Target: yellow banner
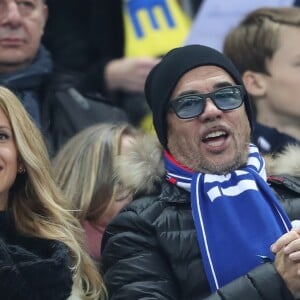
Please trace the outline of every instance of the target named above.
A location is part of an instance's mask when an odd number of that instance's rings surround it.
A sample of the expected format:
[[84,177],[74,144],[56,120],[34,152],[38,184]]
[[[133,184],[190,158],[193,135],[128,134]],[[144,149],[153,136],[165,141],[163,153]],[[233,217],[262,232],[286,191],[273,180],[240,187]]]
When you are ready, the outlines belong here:
[[130,57],[147,56],[159,56],[164,54],[173,48],[182,45],[190,29],[191,21],[181,8],[176,0],[124,0],[124,10],[125,40],[125,55]]

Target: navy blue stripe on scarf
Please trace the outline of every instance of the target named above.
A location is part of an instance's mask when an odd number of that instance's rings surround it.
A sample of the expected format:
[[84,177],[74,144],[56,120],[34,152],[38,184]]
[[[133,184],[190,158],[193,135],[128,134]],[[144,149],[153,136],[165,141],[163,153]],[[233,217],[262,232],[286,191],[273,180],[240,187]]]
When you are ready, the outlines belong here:
[[247,166],[226,175],[219,175],[195,173],[179,164],[167,151],[164,156],[168,181],[182,188],[191,192],[191,198],[192,212],[197,234],[198,241],[207,277],[212,291],[214,291],[233,280],[247,273],[252,269],[263,263],[266,257],[273,262],[274,256],[270,250],[270,245],[282,235],[291,229],[291,222],[266,181],[264,160],[259,154],[256,146],[250,144]]

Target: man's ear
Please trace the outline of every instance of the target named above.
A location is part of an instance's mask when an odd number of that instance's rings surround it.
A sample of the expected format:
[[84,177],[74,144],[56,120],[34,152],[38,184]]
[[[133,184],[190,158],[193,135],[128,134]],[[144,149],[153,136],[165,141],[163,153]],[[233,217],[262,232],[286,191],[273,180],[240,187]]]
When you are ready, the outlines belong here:
[[40,30],[41,36],[42,37],[44,33],[44,31],[48,18],[48,6],[44,4],[43,5],[42,10],[43,18]]
[[44,22],[43,27],[45,27],[46,23],[47,23],[49,11],[48,10],[48,6],[44,4],[43,7],[43,12]]
[[261,97],[265,95],[266,91],[266,85],[265,74],[260,73],[248,70],[246,71],[245,71],[242,77],[245,87],[247,91],[251,96],[256,97]]

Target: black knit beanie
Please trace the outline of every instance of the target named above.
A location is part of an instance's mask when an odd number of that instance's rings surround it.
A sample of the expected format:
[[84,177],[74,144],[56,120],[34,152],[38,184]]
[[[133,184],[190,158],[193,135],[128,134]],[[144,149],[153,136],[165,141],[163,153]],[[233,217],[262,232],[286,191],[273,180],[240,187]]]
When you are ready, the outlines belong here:
[[[166,112],[171,95],[179,79],[187,72],[197,67],[201,66],[212,65],[220,67],[229,73],[237,85],[243,85],[242,79],[238,71],[229,58],[228,58],[221,53],[214,49],[203,45],[189,45],[173,49],[168,52],[156,66],[151,71],[147,78],[145,86],[145,95],[148,103],[152,111],[153,119],[153,123],[159,140],[165,149],[167,148],[167,133]],[[251,107],[248,96],[246,93],[244,101],[247,115],[252,130],[252,118]]]

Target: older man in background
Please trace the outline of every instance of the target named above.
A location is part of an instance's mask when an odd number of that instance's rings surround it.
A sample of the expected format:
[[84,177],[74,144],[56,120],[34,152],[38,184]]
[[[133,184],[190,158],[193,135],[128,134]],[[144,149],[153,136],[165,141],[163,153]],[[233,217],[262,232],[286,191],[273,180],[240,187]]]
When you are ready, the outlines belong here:
[[52,70],[52,62],[49,54],[45,48],[40,44],[48,14],[48,10],[44,0],[29,0],[25,1],[7,0],[0,0],[0,85],[3,85],[11,89],[18,94],[19,98],[38,126],[41,126],[41,106],[44,96],[44,84]]

